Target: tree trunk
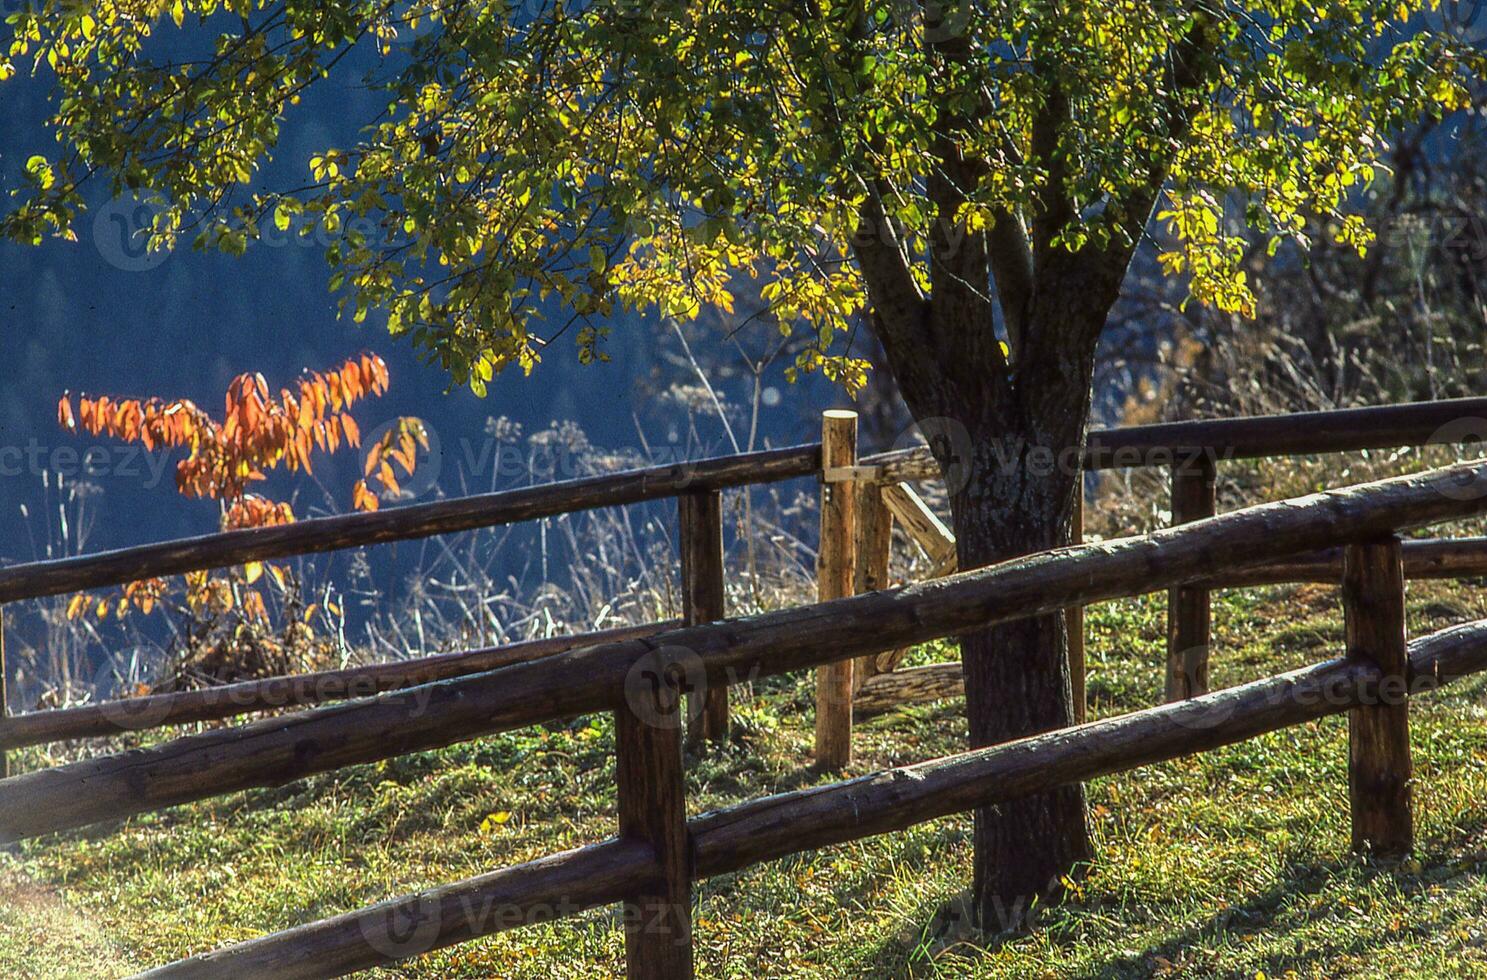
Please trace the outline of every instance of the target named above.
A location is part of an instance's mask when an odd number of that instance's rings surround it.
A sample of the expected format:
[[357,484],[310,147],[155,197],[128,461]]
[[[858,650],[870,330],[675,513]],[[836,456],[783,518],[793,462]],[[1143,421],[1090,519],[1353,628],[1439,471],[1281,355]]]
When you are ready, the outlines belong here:
[[[899,230],[886,216],[885,193],[867,199],[854,245],[868,289],[873,326],[906,403],[940,464],[949,491],[960,569],[974,568],[1069,543],[1075,491],[1080,481],[1096,348],[1151,202],[1135,208],[1129,243],[1070,250],[1053,242],[1075,213],[1061,194],[1066,174],[1056,167],[1050,176],[1051,192],[1026,229],[1015,214],[1000,215],[1001,237],[948,235],[980,172],[965,162],[949,136],[939,150],[946,165],[931,176],[928,190],[940,213],[929,234],[928,263],[933,287],[926,296],[909,266]],[[1075,787],[976,812],[973,911],[984,932],[1029,928],[1037,897],[1056,894],[1062,879],[1091,857],[1082,788]],[[1069,726],[1073,716],[1064,616],[1055,614],[962,636],[970,741],[978,747]],[[985,289],[993,265],[1007,343],[999,342],[993,303]],[[1056,126],[1044,132],[1038,156],[1056,160]],[[1060,118],[1054,99],[1050,119]]]
[[[1087,399],[1070,393],[1074,402],[1059,418],[1041,419],[1021,432],[978,432],[970,425],[971,461],[958,475],[965,485],[953,489],[952,506],[960,568],[974,568],[1069,543],[1074,496],[1081,472],[1068,448],[1082,446]],[[1062,879],[1091,857],[1083,789],[1076,786],[976,811],[973,907],[981,930],[992,933],[1027,928],[1038,898],[1055,895]],[[1000,626],[961,638],[971,746],[982,747],[1071,725],[1073,712],[1064,616],[1055,614]]]

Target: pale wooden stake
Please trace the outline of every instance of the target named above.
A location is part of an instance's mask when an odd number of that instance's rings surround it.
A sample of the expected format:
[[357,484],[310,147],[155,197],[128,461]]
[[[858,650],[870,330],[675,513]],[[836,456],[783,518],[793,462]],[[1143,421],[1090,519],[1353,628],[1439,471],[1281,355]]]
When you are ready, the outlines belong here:
[[[726,617],[726,596],[724,568],[721,493],[714,489],[681,494],[678,499],[684,620],[687,625],[696,625],[720,620]],[[726,686],[714,685],[707,689],[701,706],[693,705],[689,712],[691,735],[695,738],[718,740],[726,739],[729,723],[728,693]]]
[[[1208,692],[1208,649],[1210,644],[1211,620],[1210,591],[1203,587],[1186,586],[1170,589],[1168,595],[1168,634],[1165,697],[1168,702],[1194,697]],[[1178,525],[1214,516],[1216,512],[1216,473],[1212,458],[1207,453],[1195,453],[1187,458],[1174,463],[1172,469],[1172,523]]]
[[[853,481],[823,481],[821,488],[820,519],[820,542],[818,552],[818,599],[824,601],[851,596],[855,583],[855,533],[857,494]],[[841,768],[851,761],[851,716],[853,661],[847,660],[817,668],[815,746],[817,762],[829,768]],[[822,449],[823,471],[856,466],[857,413],[833,409],[823,414]]]
[[901,483],[882,486],[882,500],[894,517],[935,566],[935,575],[955,572],[956,550],[955,536],[938,516],[908,484]]
[[1397,537],[1348,546],[1345,552],[1343,590],[1347,657],[1374,665],[1382,674],[1377,692],[1369,691],[1371,704],[1349,710],[1349,779],[1352,821],[1352,846],[1355,851],[1386,858],[1402,858],[1414,848],[1411,797],[1412,764],[1409,741],[1407,686],[1409,669],[1401,545]]
[[[855,568],[854,594],[861,594],[887,588],[889,571],[893,518],[883,499],[881,488],[873,483],[862,482],[857,485],[857,548]],[[880,673],[891,671],[902,651],[890,650],[858,657],[853,668],[853,687],[856,692],[866,680]]]

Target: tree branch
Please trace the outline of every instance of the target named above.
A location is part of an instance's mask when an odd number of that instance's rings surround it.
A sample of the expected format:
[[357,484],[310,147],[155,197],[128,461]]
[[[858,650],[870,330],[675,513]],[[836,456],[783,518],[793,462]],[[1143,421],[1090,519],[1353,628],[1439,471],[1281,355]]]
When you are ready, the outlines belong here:
[[988,257],[1014,360],[1019,356],[1027,324],[1028,308],[1032,298],[1034,283],[1034,265],[1030,239],[1020,216],[1007,209],[997,215],[987,237]]

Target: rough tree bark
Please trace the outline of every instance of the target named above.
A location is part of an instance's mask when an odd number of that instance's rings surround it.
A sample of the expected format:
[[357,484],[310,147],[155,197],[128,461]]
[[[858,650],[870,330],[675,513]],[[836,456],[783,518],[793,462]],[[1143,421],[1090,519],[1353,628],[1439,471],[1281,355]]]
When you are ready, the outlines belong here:
[[[929,441],[949,487],[960,569],[968,569],[1069,543],[1099,337],[1167,175],[1170,160],[1158,149],[1123,191],[1101,202],[1112,233],[1071,250],[1060,236],[1080,218],[1062,134],[1076,123],[1060,79],[1060,65],[1034,61],[1031,70],[1044,98],[1025,151],[1046,169],[1025,204],[992,215],[985,231],[971,231],[962,211],[992,166],[968,149],[997,113],[979,91],[941,91],[924,189],[933,209],[923,249],[916,252],[888,218],[896,190],[885,178],[868,175],[853,249],[867,288],[873,330],[910,412]],[[1058,892],[1060,881],[1090,856],[1083,792],[1075,787],[976,812],[973,907],[983,931],[1023,928],[1033,900]],[[970,740],[979,747],[1069,725],[1073,716],[1064,619],[1053,615],[962,637]],[[1162,87],[1169,95],[1162,122],[1169,134],[1179,136],[1202,105],[1214,64],[1205,16],[1197,16],[1172,50]],[[965,33],[926,19],[932,53],[951,89],[978,57]],[[914,266],[927,262],[929,289],[922,289]],[[996,330],[999,310],[1006,346]]]
[[[857,246],[874,307],[874,324],[896,379],[947,480],[960,569],[978,567],[1068,543],[1089,411],[1096,344],[1129,262],[1129,251],[1097,254],[1022,250],[1039,263],[1038,278],[1024,280],[1016,247],[1003,251],[994,239],[933,243],[931,261],[936,289],[925,297],[906,281],[894,232],[880,214],[868,216]],[[1061,881],[1091,857],[1082,788],[1070,787],[976,812],[972,908],[983,931],[998,932],[1025,927],[1034,902],[1058,893]],[[1051,615],[961,637],[970,741],[976,748],[1069,726],[1074,718],[1063,616]],[[1000,268],[1001,281],[1017,281],[1020,307],[1001,297],[1018,328],[1009,330],[1015,373],[998,343],[991,298],[969,284],[985,281],[990,269]],[[951,213],[955,189],[939,188],[947,198],[941,213]]]

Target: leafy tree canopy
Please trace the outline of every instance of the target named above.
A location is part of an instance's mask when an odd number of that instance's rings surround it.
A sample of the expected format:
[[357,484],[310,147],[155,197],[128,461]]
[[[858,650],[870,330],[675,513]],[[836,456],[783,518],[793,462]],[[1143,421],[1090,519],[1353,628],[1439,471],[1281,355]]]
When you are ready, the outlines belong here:
[[[1372,234],[1348,204],[1377,174],[1390,132],[1401,124],[1462,109],[1484,58],[1447,34],[1418,28],[1431,3],[1363,0],[1019,0],[914,4],[908,0],[614,0],[533,0],[522,6],[484,0],[53,0],[8,17],[13,37],[0,51],[0,80],[24,70],[53,75],[59,154],[26,161],[27,182],[3,217],[3,232],[23,242],[72,233],[89,180],[159,203],[154,240],[242,252],[267,222],[328,233],[332,284],[358,321],[374,307],[477,392],[504,366],[530,368],[569,327],[582,359],[601,358],[610,314],[631,307],[688,319],[759,297],[781,332],[807,331],[815,340],[796,365],[857,386],[865,370],[845,338],[890,277],[925,296],[936,290],[986,291],[994,276],[1008,342],[990,354],[1010,377],[1019,355],[1019,305],[1043,269],[1131,250],[1154,208],[1163,227],[1162,266],[1187,278],[1194,299],[1246,314],[1255,301],[1239,261],[1246,234],[1303,244],[1307,217],[1327,216],[1332,236],[1363,251]],[[304,95],[354,53],[386,104],[353,144],[318,151],[294,187],[265,187],[262,172]],[[957,243],[984,243],[983,281],[955,282]],[[166,59],[155,51],[172,31],[203,49],[198,59]]]

